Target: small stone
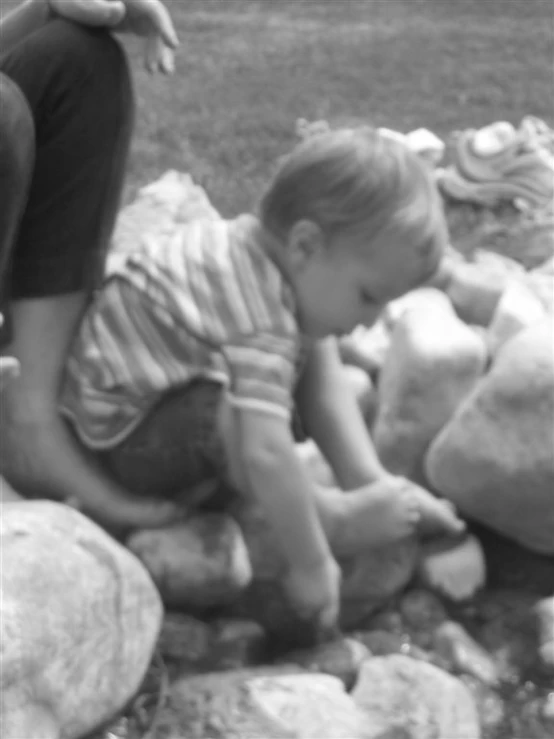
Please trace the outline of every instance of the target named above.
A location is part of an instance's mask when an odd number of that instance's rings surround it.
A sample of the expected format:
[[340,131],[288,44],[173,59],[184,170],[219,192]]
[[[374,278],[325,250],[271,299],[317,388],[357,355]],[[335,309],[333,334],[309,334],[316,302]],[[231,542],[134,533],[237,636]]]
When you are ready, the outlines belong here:
[[484,586],[486,579],[486,565],[484,552],[479,540],[473,535],[466,534],[461,537],[447,538],[437,538],[423,545],[418,570],[419,578],[424,584],[451,600],[459,602],[469,599]]
[[381,630],[395,634],[402,635],[407,631],[401,613],[396,610],[389,609],[381,611],[371,618],[368,624],[371,630]]
[[543,599],[537,603],[533,609],[533,613],[536,619],[538,638],[538,653],[541,666],[546,673],[554,676],[554,596],[552,597]]
[[433,594],[426,590],[420,589],[415,589],[409,591],[402,599],[400,605],[400,611],[403,617],[405,624],[415,630],[434,630],[445,621],[447,617],[445,609],[440,600]]
[[214,634],[208,625],[186,614],[171,612],[165,614],[158,644],[158,648],[164,658],[185,663],[191,667],[198,666],[205,662],[212,649],[214,640]]
[[370,652],[365,645],[355,639],[344,638],[335,641],[319,645],[310,649],[298,650],[286,654],[280,662],[298,665],[307,671],[327,674],[337,678],[343,683],[347,691],[351,689],[357,680],[361,663],[370,656]]
[[215,633],[215,639],[210,661],[211,669],[215,671],[219,670],[240,669],[261,663],[267,648],[267,639],[266,634],[262,626],[254,621],[235,619],[223,619],[212,623]]
[[437,628],[434,635],[434,647],[437,653],[449,662],[456,673],[463,673],[471,675],[490,687],[498,687],[500,680],[494,661],[484,648],[475,641],[460,624],[450,621],[446,621]]
[[547,695],[542,710],[542,714],[544,719],[551,722],[554,722],[554,692],[552,692]]
[[404,652],[409,642],[407,638],[395,633],[391,633],[383,630],[376,629],[371,631],[357,631],[353,633],[353,638],[367,648],[372,655],[377,656],[383,656],[391,654],[399,654]]
[[130,536],[127,545],[145,565],[157,586],[167,607],[176,609],[197,608],[206,608],[225,605],[232,601],[249,586],[252,574],[249,556],[239,526],[231,517],[226,515],[206,513],[197,515],[180,524],[166,528],[138,531]]

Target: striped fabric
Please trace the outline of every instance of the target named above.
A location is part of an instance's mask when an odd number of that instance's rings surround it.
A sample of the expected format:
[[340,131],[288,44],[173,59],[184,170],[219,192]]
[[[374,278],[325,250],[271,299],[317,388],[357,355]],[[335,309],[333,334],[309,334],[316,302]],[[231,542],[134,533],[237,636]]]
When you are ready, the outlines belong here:
[[62,413],[70,418],[84,443],[91,448],[106,449],[115,446],[132,431],[164,394],[200,376],[220,382],[228,388],[231,402],[245,408],[254,408],[291,418],[292,396],[303,345],[296,321],[293,294],[281,274],[256,241],[258,223],[252,216],[243,216],[233,221],[199,221],[180,226],[174,233],[152,243],[147,239],[113,271],[86,313],[68,359],[60,405]]

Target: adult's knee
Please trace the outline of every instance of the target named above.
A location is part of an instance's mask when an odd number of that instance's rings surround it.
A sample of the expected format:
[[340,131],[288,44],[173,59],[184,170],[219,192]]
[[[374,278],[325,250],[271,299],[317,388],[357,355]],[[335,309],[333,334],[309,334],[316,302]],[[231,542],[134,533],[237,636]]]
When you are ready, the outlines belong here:
[[126,124],[133,116],[133,98],[131,80],[125,53],[117,41],[104,29],[83,27],[66,20],[59,19],[49,23],[25,39],[2,58],[2,71],[18,85],[25,96],[33,113],[38,140],[50,124],[59,126],[59,118],[96,113],[95,119],[102,118],[109,127],[118,128]]
[[101,80],[106,94],[110,95],[114,91],[130,84],[130,79],[126,56],[120,45],[107,30],[81,26],[69,21],[59,19],[45,26],[43,32],[44,38],[42,43],[45,53],[52,51],[61,74],[70,79],[70,74],[80,81],[89,78]]
[[0,181],[2,185],[2,206],[0,210],[0,219],[10,208],[9,203],[25,196],[34,161],[35,136],[33,118],[26,100],[20,90],[9,78],[0,73]]

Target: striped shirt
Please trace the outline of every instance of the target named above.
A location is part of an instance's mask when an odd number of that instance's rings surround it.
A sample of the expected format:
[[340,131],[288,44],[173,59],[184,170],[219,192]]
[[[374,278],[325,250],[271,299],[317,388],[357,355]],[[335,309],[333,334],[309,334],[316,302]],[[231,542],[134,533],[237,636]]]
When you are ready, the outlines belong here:
[[198,377],[212,379],[227,387],[231,402],[240,407],[256,409],[290,418],[294,386],[304,344],[298,328],[292,289],[257,240],[258,221],[249,215],[230,221],[198,221],[178,226],[174,233],[144,241],[114,268],[85,315],[68,357],[60,403],[61,412],[70,418],[83,442],[92,449],[112,448],[130,433],[164,394]]

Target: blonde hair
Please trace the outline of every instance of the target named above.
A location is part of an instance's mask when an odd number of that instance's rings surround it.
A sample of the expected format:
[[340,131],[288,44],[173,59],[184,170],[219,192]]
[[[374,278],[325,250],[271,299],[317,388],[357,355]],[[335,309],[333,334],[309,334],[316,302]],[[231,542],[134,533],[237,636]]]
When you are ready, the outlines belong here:
[[384,229],[394,227],[400,238],[405,237],[422,258],[438,255],[447,243],[447,231],[441,199],[427,165],[403,143],[381,134],[368,126],[327,131],[321,130],[304,138],[281,163],[260,204],[259,213],[263,226],[279,239],[284,239],[295,223],[305,219],[313,221],[327,234],[348,230],[358,230],[378,236]]

